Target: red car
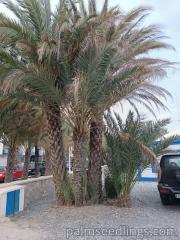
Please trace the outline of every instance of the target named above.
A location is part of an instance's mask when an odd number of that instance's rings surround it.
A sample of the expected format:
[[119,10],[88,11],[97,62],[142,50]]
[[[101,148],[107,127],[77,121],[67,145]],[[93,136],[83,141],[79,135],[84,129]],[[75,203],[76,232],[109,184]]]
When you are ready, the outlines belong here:
[[[18,165],[15,165],[13,168],[13,180],[16,180],[21,178],[23,174],[23,170],[22,166]],[[4,182],[6,173],[6,167],[0,167],[0,182]]]

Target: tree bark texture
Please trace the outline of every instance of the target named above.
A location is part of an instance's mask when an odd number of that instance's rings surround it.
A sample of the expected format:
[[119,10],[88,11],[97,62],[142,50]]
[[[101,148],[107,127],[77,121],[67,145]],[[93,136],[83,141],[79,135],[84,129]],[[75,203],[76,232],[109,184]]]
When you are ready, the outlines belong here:
[[86,143],[87,143],[86,139],[87,139],[85,134],[78,134],[78,131],[74,131],[73,134],[74,151],[73,152],[73,188],[75,200],[75,204],[76,206],[80,206],[84,203],[85,203],[86,198],[87,180],[87,176],[86,171],[87,165],[86,161],[87,155],[87,148]]
[[53,108],[47,115],[48,123],[48,133],[50,144],[50,154],[51,168],[53,176],[53,180],[55,185],[55,190],[56,194],[57,202],[60,206],[65,204],[64,193],[64,185],[66,178],[66,167],[64,155],[63,138],[62,125],[61,120],[61,116],[60,112],[58,108],[56,109]]
[[88,170],[88,185],[90,190],[90,194],[93,202],[95,203],[99,203],[101,201],[102,195],[102,172],[101,168],[103,160],[102,147],[102,139],[103,129],[103,125],[102,121],[98,121],[100,122],[92,122],[90,128],[90,139],[89,146],[90,154],[90,158]]
[[13,181],[13,169],[15,161],[16,153],[16,145],[17,144],[13,143],[9,145],[9,151],[7,159],[7,164],[6,171],[5,182],[8,183]]

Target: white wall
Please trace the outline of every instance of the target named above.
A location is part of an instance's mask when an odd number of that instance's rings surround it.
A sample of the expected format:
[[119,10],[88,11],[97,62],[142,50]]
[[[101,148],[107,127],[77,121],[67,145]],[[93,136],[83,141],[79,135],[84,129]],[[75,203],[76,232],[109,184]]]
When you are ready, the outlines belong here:
[[180,150],[180,144],[172,144],[174,145],[169,145],[167,149],[168,150],[176,150],[174,151],[179,150]]
[[4,144],[0,143],[0,155],[4,154],[3,153],[3,145]]
[[7,155],[3,156],[1,154],[0,159],[0,166],[6,166],[7,164]]

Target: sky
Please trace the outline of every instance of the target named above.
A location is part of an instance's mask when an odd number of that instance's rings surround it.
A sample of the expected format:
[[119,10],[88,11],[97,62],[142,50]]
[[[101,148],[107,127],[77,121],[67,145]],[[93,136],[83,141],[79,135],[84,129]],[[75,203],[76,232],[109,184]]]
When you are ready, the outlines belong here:
[[[158,57],[180,63],[180,31],[179,27],[180,19],[180,0],[175,0],[171,1],[165,0],[110,0],[110,6],[119,5],[122,10],[128,11],[135,7],[142,6],[149,6],[153,8],[152,13],[148,16],[146,20],[146,24],[156,24],[160,25],[164,35],[168,36],[167,42],[171,44],[176,50],[172,51],[166,50],[157,52]],[[170,111],[155,111],[158,119],[167,118],[171,118],[171,123],[168,127],[169,132],[172,133],[176,132],[180,133],[180,72],[180,65],[177,64],[175,69],[168,71],[167,77],[158,82],[159,85],[167,89],[172,95],[173,99],[168,98],[166,104]],[[144,110],[144,108],[140,106],[142,113],[146,114],[147,119],[155,119],[152,115]],[[120,107],[117,105],[116,111],[119,110]],[[128,108],[123,111],[127,112]],[[103,1],[98,1],[99,4]]]
[[[118,5],[122,10],[128,11],[135,7],[142,6],[149,6],[153,8],[152,13],[148,16],[146,20],[146,24],[160,24],[164,35],[168,36],[167,42],[171,44],[176,50],[176,51],[163,50],[156,53],[161,58],[170,60],[174,62],[180,62],[180,30],[179,26],[180,20],[180,0],[175,0],[171,1],[165,0],[109,0],[109,4],[112,6]],[[180,65],[177,64],[175,69],[168,71],[167,77],[158,82],[159,85],[167,89],[172,95],[173,99],[168,98],[166,104],[170,111],[155,111],[158,119],[167,118],[171,118],[171,123],[168,128],[169,132],[174,132],[178,130],[180,134],[180,93],[179,95],[180,87]],[[140,106],[142,113],[147,115],[147,119],[153,119],[153,116],[151,114],[144,110],[144,108]],[[58,2],[58,0],[51,0],[51,3],[54,8]],[[105,0],[97,0],[98,5],[99,9]],[[5,12],[9,15],[6,9],[0,5],[0,11]],[[128,107],[126,104],[124,112],[128,112]],[[119,104],[114,108],[119,112]]]

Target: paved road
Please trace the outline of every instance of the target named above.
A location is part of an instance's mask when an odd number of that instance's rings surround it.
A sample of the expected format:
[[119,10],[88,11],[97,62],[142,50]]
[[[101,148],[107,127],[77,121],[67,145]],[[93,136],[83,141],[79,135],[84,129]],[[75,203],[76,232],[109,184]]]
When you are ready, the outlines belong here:
[[[119,208],[112,206],[88,206],[80,208],[68,207],[58,208],[52,203],[43,203],[35,205],[18,216],[10,219],[10,221],[0,223],[0,230],[1,236],[6,236],[2,239],[15,240],[57,240],[70,239],[105,240],[133,240],[137,239],[152,240],[179,240],[180,236],[176,235],[180,233],[180,204],[176,204],[166,207],[162,206],[159,197],[155,183],[137,183],[133,191],[132,196],[133,207],[129,209],[125,208]],[[95,235],[93,236],[87,236],[88,235]],[[82,236],[84,233],[86,236]]]

